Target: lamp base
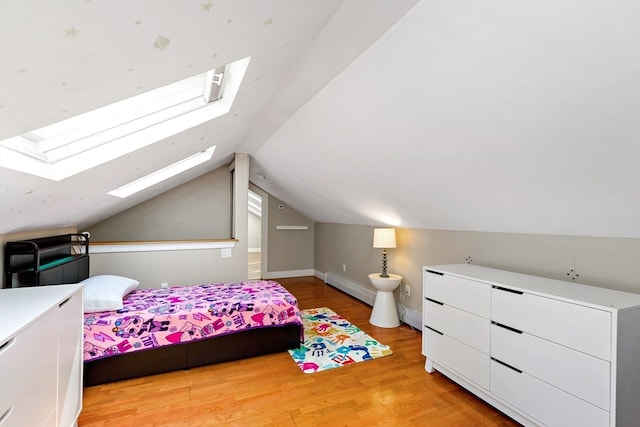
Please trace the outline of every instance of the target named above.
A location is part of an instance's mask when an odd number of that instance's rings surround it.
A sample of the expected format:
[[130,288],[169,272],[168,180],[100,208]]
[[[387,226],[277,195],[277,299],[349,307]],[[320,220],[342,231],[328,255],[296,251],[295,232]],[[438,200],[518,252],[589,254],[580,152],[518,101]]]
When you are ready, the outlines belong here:
[[388,250],[384,249],[382,251],[382,272],[380,275],[380,277],[384,278],[388,278],[389,276],[387,273],[387,251]]

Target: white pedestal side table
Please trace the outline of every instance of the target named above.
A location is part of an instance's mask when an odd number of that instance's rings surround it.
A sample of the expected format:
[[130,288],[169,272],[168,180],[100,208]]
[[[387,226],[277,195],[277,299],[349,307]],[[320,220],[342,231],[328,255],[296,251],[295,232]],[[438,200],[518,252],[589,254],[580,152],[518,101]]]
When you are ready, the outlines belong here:
[[368,275],[370,282],[377,290],[375,301],[369,321],[375,326],[386,328],[391,328],[398,327],[400,323],[394,296],[393,291],[398,287],[402,280],[402,276],[395,274],[391,274],[386,278],[380,277],[380,273],[374,273]]

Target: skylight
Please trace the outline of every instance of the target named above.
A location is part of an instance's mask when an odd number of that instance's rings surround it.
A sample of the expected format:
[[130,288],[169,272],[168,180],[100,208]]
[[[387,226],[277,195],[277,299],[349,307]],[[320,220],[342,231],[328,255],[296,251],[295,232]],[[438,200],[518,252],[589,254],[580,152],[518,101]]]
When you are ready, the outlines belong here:
[[0,166],[58,181],[119,157],[206,122],[229,112],[250,61],[248,57],[215,69],[124,100],[0,142]]
[[125,198],[131,195],[172,177],[205,162],[211,158],[215,150],[216,146],[212,147],[177,162],[112,191],[107,193],[120,198]]

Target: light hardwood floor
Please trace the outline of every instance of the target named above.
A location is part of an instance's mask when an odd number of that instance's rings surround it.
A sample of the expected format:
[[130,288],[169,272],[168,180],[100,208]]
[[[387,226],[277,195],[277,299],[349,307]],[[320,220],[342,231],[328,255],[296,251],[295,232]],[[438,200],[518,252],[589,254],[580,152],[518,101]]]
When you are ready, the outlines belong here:
[[429,374],[424,371],[424,358],[421,354],[421,334],[404,325],[399,328],[388,329],[375,327],[367,322],[372,308],[313,277],[278,280],[298,298],[300,308],[329,307],[393,350],[394,355],[313,374],[302,374],[287,352],[248,359],[86,388],[84,392],[84,407],[79,419],[79,427],[112,426],[124,427],[161,426],[387,426],[514,426],[518,424],[438,373]]

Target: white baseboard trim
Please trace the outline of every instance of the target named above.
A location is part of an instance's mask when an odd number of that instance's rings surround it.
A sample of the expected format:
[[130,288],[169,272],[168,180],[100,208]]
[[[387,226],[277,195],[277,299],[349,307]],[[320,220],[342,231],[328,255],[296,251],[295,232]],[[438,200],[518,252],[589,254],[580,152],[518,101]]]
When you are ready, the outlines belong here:
[[329,273],[321,272],[318,270],[314,270],[314,276],[319,279],[326,283],[326,275]]
[[399,315],[401,322],[405,323],[411,326],[416,329],[420,332],[422,332],[422,313],[411,308],[403,306],[397,302],[397,304]]
[[279,271],[273,272],[266,272],[264,276],[264,279],[291,278],[293,277],[297,277],[314,276],[314,269],[306,269],[304,270]]
[[364,287],[348,280],[331,273],[325,273],[325,282],[350,295],[362,301],[371,306],[373,306],[375,299],[376,292],[372,290],[364,288]]
[[[328,284],[367,304],[372,306],[375,301],[376,292],[365,288],[355,283],[329,272],[324,273],[314,269],[314,276]],[[401,321],[415,328],[421,332],[422,330],[422,313],[418,311],[397,303],[397,307],[399,315]]]

